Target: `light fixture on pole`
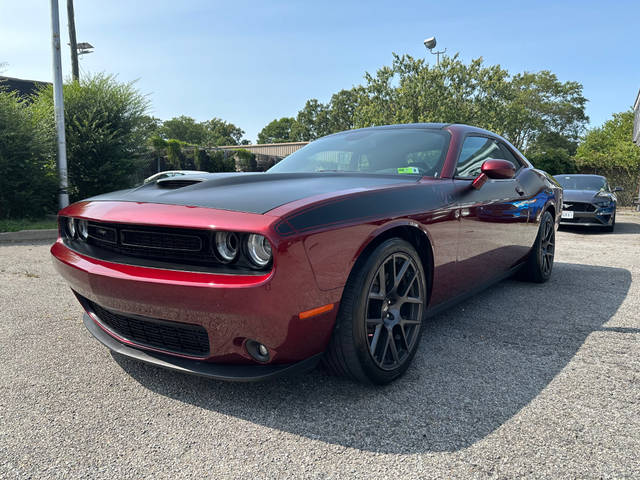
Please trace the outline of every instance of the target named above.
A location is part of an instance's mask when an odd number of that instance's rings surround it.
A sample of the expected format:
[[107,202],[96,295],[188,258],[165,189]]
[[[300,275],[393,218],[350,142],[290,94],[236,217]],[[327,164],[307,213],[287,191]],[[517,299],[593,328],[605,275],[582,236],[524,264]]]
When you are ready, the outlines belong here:
[[440,51],[436,51],[434,52],[433,50],[436,46],[437,42],[435,37],[430,37],[426,39],[423,42],[425,46],[431,53],[437,56],[437,65],[439,65],[440,58],[440,54],[444,54],[446,51],[446,47],[444,50]]
[[86,54],[93,53],[93,50],[90,50],[94,48],[90,43],[85,42],[77,43],[77,47],[78,55],[82,55]]

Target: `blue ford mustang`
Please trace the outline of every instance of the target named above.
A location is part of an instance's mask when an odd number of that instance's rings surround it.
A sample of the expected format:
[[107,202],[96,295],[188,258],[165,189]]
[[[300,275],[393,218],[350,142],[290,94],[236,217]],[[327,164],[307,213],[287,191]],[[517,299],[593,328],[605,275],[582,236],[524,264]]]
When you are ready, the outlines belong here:
[[596,226],[610,232],[614,230],[615,224],[617,200],[615,192],[622,191],[621,186],[611,189],[606,178],[598,175],[573,174],[569,175],[556,175],[555,178],[563,188],[563,206],[560,224],[565,225]]

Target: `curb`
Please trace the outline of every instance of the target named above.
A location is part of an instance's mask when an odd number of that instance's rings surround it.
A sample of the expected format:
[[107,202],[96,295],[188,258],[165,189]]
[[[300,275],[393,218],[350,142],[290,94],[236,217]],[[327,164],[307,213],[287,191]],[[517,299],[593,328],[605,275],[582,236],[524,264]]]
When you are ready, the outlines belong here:
[[0,233],[0,244],[7,243],[11,243],[35,241],[56,241],[58,234],[58,229],[42,229],[40,230],[23,230],[15,232],[10,232]]

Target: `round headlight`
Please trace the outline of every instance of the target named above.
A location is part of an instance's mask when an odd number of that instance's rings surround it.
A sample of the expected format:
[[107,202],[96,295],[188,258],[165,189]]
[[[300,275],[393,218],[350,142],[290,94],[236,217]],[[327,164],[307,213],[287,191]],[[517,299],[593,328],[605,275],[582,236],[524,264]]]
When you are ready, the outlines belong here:
[[68,217],[66,221],[67,229],[67,233],[70,238],[76,238],[76,228],[75,219],[71,217]]
[[77,230],[79,238],[86,241],[88,237],[88,224],[87,220],[79,219],[77,222]]
[[230,262],[236,259],[239,251],[240,242],[236,233],[232,232],[218,231],[215,235],[215,246],[216,252],[222,261],[226,263]]
[[250,234],[247,239],[247,250],[249,258],[253,264],[259,267],[264,267],[271,261],[272,255],[272,249],[270,244],[266,237],[258,234]]

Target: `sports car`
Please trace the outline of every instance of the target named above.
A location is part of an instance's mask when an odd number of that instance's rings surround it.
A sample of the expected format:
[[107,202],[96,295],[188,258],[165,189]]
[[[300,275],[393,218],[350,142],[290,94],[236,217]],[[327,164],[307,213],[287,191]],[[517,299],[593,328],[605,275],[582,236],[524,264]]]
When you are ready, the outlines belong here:
[[552,177],[532,166],[508,141],[486,130],[464,125],[431,123],[374,127],[333,134],[310,143],[263,173],[220,173],[166,178],[132,189],[101,195],[71,205],[59,212],[59,237],[51,250],[56,270],[65,278],[85,311],[83,324],[99,341],[115,352],[163,367],[223,380],[258,380],[310,369],[322,360],[330,371],[364,383],[385,384],[399,377],[407,369],[417,349],[426,318],[513,273],[535,282],[545,282],[552,274],[556,228],[561,213],[562,190]]
[[611,189],[606,178],[599,175],[577,174],[559,175],[554,177],[563,188],[564,196],[560,225],[576,225],[590,227],[601,227],[606,231],[613,232],[615,228],[617,201],[616,192],[623,191],[622,186]]

